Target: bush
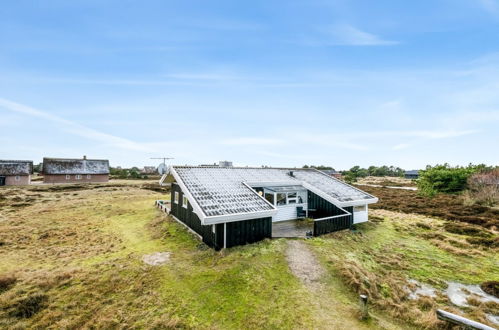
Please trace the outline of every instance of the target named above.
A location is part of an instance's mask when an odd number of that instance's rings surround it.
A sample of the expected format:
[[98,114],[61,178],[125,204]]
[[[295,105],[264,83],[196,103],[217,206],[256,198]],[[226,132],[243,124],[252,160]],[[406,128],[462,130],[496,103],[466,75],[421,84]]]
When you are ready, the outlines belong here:
[[477,165],[479,166],[470,165],[466,167],[452,167],[447,164],[439,165],[433,167],[427,166],[426,170],[420,171],[417,183],[418,188],[422,195],[433,196],[439,192],[448,193],[455,193],[463,191],[467,186],[467,181],[470,176],[479,171],[485,168],[485,165]]
[[479,172],[472,175],[468,178],[467,182],[468,190],[465,195],[465,199],[472,205],[476,203],[477,204],[487,206],[492,206],[499,205],[499,167],[491,170]]
[[0,293],[9,289],[17,280],[14,276],[8,275],[3,275],[1,276],[0,277]]

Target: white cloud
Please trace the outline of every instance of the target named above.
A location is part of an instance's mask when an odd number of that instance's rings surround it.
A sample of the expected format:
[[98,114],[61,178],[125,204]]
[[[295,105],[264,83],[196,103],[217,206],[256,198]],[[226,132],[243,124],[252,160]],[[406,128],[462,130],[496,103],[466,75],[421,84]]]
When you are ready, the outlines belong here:
[[23,114],[28,116],[41,118],[61,125],[60,129],[75,135],[98,141],[123,149],[136,151],[151,152],[156,151],[145,145],[123,138],[112,135],[81,125],[77,123],[49,113],[21,104],[2,98],[0,98],[0,107],[12,112]]
[[404,143],[400,143],[402,144],[398,144],[392,147],[394,148],[391,149],[396,150],[400,150],[405,149],[411,146],[409,145],[411,144]]
[[493,14],[499,14],[499,2],[495,0],[479,0],[480,5],[487,11]]
[[347,24],[339,24],[334,26],[328,30],[328,34],[334,37],[333,43],[340,45],[365,46],[379,46],[394,45],[399,43],[395,41],[386,40],[378,36],[361,30],[351,25]]
[[236,138],[221,140],[221,144],[225,145],[242,146],[252,146],[250,145],[256,146],[275,145],[279,145],[284,143],[284,140],[271,138],[248,137],[239,137],[241,138]]

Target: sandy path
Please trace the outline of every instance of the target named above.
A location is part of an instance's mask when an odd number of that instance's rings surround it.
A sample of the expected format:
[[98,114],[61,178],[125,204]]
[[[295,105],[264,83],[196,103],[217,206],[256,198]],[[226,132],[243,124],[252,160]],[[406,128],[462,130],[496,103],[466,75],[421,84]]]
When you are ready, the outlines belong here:
[[288,247],[286,251],[286,256],[291,272],[306,286],[311,289],[317,289],[321,286],[320,279],[325,274],[325,270],[323,268],[318,262],[310,250],[303,241],[295,240],[290,240],[288,243]]
[[339,287],[327,282],[327,273],[310,249],[302,240],[289,240],[285,254],[290,270],[303,284],[309,291],[311,296],[307,300],[304,296],[304,303],[308,300],[307,302],[314,311],[313,313],[316,324],[313,328],[320,329],[400,329],[401,327],[379,318],[370,323],[366,323],[360,322],[357,315],[358,309],[357,304],[348,302],[344,295]]

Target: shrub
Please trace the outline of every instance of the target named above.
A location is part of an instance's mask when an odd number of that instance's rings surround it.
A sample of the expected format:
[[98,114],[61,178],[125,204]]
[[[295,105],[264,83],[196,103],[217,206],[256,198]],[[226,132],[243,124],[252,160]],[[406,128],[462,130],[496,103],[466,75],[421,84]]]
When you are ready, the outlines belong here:
[[470,165],[466,167],[452,167],[448,164],[433,166],[427,166],[426,170],[420,171],[417,183],[418,188],[423,195],[432,196],[440,192],[447,193],[456,193],[464,190],[467,186],[467,179],[473,174],[485,168],[485,165]]
[[499,205],[499,167],[494,169],[486,171],[482,171],[474,174],[469,177],[467,181],[468,190],[465,195],[465,199],[469,200],[471,205],[476,204],[487,206],[492,206]]
[[489,281],[487,282],[483,282],[480,286],[483,291],[498,298],[499,298],[499,281]]
[[10,315],[14,317],[21,318],[29,318],[35,314],[43,308],[45,303],[47,300],[47,296],[42,293],[35,293],[25,297],[20,298],[12,302],[10,311]]
[[9,289],[17,280],[14,276],[7,275],[3,275],[1,276],[0,277],[0,293]]

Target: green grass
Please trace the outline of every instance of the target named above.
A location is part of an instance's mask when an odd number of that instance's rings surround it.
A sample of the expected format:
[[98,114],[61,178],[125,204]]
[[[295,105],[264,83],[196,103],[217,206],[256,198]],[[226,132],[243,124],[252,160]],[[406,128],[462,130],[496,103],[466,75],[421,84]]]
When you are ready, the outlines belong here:
[[[382,222],[359,224],[355,232],[343,231],[307,241],[327,266],[330,273],[340,278],[352,288],[358,288],[359,293],[368,293],[380,308],[389,312],[394,316],[401,316],[413,321],[420,326],[427,326],[436,320],[425,319],[424,323],[419,323],[418,318],[430,317],[429,313],[434,313],[432,308],[425,314],[422,308],[421,312],[416,311],[417,303],[406,300],[400,293],[410,278],[442,289],[446,287],[446,281],[455,281],[468,284],[479,284],[486,281],[499,281],[499,255],[495,249],[474,246],[466,242],[466,235],[459,235],[446,232],[443,220],[416,215],[411,215],[381,210],[374,210],[370,212]],[[454,308],[447,298],[439,297],[433,306],[449,309]]]
[[[0,327],[93,327],[106,328],[120,326],[128,327],[241,328],[301,328],[320,327],[315,310],[310,307],[316,298],[291,274],[284,256],[285,240],[269,240],[246,246],[234,248],[220,253],[206,247],[178,224],[153,207],[153,202],[166,196],[132,186],[62,192],[36,191],[41,195],[31,206],[1,213],[5,220],[0,223],[0,238],[5,244],[0,247],[2,258],[0,275],[14,275],[17,279],[15,285],[0,295]],[[171,261],[164,266],[150,267],[140,260],[145,253],[171,251]],[[40,296],[39,311],[29,318],[12,316],[25,300]],[[29,193],[19,189],[14,192],[20,196]]]
[[[107,328],[199,328],[220,329],[261,328],[265,329],[342,328],[384,328],[399,329],[408,325],[397,321],[381,306],[373,306],[371,320],[363,323],[357,319],[358,294],[342,272],[345,262],[354,262],[374,274],[385,272],[387,280],[379,285],[386,296],[392,295],[389,278],[405,276],[432,283],[430,278],[452,279],[475,283],[490,278],[489,274],[498,274],[497,259],[486,250],[469,250],[476,258],[453,254],[438,247],[432,241],[423,237],[429,231],[415,226],[415,222],[428,221],[435,230],[449,238],[458,239],[459,235],[444,233],[438,221],[428,220],[386,219],[383,223],[359,226],[359,233],[344,232],[306,241],[328,272],[320,292],[314,292],[305,287],[290,271],[285,257],[286,239],[270,240],[217,252],[198,241],[182,226],[153,207],[154,200],[169,198],[163,194],[143,189],[137,184],[121,184],[71,191],[47,190],[44,186],[36,187],[36,191],[18,188],[4,191],[9,195],[0,213],[0,255],[0,276],[14,276],[18,281],[0,293],[0,328],[78,328],[82,327]],[[146,254],[165,251],[172,252],[170,263],[155,268],[144,264],[141,259]],[[13,198],[24,200],[28,197],[33,200],[31,206],[19,208],[9,206]],[[27,306],[36,313],[29,317],[15,316]],[[398,258],[402,260],[400,265],[387,263]]]

